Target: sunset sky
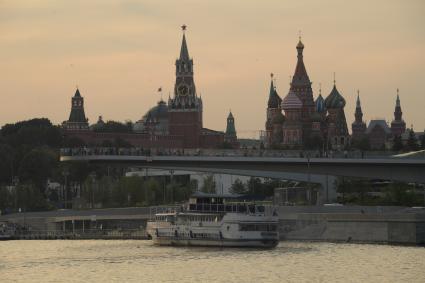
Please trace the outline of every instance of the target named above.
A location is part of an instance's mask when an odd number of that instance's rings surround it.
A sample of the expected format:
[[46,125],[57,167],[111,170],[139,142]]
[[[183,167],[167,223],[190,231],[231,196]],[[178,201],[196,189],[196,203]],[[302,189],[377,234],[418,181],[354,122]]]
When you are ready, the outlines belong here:
[[180,26],[186,23],[189,52],[194,61],[195,83],[204,103],[204,126],[217,130],[224,130],[229,109],[233,111],[239,136],[254,137],[264,128],[266,107],[271,71],[275,74],[278,94],[284,97],[288,92],[289,78],[295,70],[298,35],[301,29],[306,68],[313,83],[314,97],[318,96],[319,82],[322,86],[322,95],[327,96],[331,89],[335,71],[337,87],[347,102],[345,110],[350,130],[354,115],[356,92],[359,88],[364,117],[367,121],[378,118],[392,121],[397,87],[399,88],[404,121],[418,132],[425,129],[425,1],[362,0],[358,1],[325,0],[313,1],[188,0],[170,1],[160,0],[110,0],[34,1],[0,0],[0,82],[1,88],[0,125],[36,117],[47,117],[57,124],[68,119],[71,100],[77,84],[85,101],[85,110],[90,122],[94,123],[101,114],[105,120],[137,120],[160,99],[156,89],[162,87],[166,99],[173,88],[175,70],[174,63],[179,53],[182,34]]

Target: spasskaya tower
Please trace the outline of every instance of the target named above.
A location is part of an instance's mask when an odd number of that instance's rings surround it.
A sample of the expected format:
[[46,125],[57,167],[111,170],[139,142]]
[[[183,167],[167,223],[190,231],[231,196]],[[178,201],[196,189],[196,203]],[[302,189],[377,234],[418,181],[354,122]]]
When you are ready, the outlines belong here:
[[180,53],[180,57],[176,61],[176,78],[173,97],[169,99],[168,104],[169,126],[169,135],[182,135],[184,140],[184,146],[190,148],[200,147],[200,138],[202,127],[202,100],[197,94],[193,76],[193,61],[189,56],[185,35],[186,25],[182,26],[183,35]]

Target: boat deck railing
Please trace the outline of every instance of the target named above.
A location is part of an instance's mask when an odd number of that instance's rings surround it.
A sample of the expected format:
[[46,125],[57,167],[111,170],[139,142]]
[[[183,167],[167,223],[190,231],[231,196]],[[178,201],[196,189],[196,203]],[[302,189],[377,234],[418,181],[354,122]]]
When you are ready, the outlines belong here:
[[277,210],[272,206],[260,205],[243,203],[225,204],[217,204],[200,203],[196,204],[189,204],[188,211],[198,212],[213,213],[221,212],[222,213],[239,213],[254,214],[277,215]]

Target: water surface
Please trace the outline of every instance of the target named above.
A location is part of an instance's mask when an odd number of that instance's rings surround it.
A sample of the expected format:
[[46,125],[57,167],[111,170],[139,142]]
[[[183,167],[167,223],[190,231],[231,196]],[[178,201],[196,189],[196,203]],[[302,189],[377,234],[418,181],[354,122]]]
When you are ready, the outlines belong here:
[[378,245],[342,244],[298,242],[281,242],[278,247],[272,250],[242,249],[194,248],[161,247],[153,246],[150,241],[126,240],[63,240],[41,241],[0,241],[0,282],[425,282],[425,248]]

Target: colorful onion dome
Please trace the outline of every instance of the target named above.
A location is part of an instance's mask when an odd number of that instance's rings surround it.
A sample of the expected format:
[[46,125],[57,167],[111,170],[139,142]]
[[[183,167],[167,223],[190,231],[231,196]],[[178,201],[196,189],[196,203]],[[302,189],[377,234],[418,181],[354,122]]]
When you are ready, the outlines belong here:
[[325,101],[320,93],[319,95],[315,102],[316,111],[319,113],[322,113],[326,111],[326,108]]
[[269,93],[268,108],[278,108],[282,101],[282,100],[278,94],[275,87],[274,88],[273,80],[271,80],[270,91]]
[[345,106],[346,102],[345,100],[336,88],[335,84],[334,86],[330,94],[329,94],[325,100],[325,105],[327,109],[333,109],[342,108]]
[[290,90],[288,94],[283,100],[282,104],[282,108],[285,110],[297,109],[301,109],[302,107],[302,102],[294,92]]

